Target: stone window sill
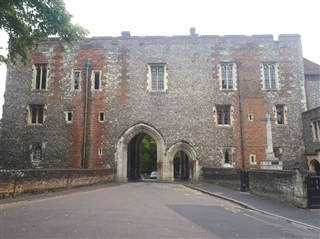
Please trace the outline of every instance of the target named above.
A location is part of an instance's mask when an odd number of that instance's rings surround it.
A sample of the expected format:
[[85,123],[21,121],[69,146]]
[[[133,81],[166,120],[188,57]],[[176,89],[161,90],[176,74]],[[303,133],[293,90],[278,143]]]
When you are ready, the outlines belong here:
[[216,125],[216,127],[221,128],[232,128],[232,126],[230,125]]
[[149,90],[149,93],[153,94],[157,94],[160,93],[161,94],[162,93],[163,94],[168,92],[165,90]]
[[233,92],[237,89],[220,89],[220,91],[225,92]]
[[280,90],[279,88],[267,89],[263,88],[262,90],[269,92],[276,92]]

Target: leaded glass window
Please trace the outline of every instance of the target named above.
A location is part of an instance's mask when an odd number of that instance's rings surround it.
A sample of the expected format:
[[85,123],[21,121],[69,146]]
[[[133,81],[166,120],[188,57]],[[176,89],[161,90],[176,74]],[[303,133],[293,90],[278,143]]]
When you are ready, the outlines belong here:
[[233,71],[232,73],[232,67],[230,64],[228,67],[228,88],[231,89],[233,88],[233,73],[232,75]]
[[217,117],[218,125],[230,125],[230,107],[228,106],[224,106],[226,107],[217,107]]
[[151,67],[152,83],[152,90],[163,90],[164,88],[164,67],[162,66],[153,66]]
[[275,77],[275,69],[274,65],[270,65],[270,74],[271,84],[271,88],[276,88]]
[[233,89],[234,74],[233,73],[233,64],[222,64],[221,67],[221,85],[222,89]]
[[275,89],[276,87],[276,68],[275,64],[270,63],[266,64],[268,63],[264,64],[263,63],[264,79],[264,83],[265,89]]
[[37,146],[35,150],[35,159],[41,159],[41,147],[39,146]]
[[267,65],[264,65],[264,73],[265,87],[266,89],[270,88],[269,77],[269,69]]
[[222,88],[225,89],[227,88],[227,84],[226,73],[226,66],[222,66]]
[[45,65],[39,65],[37,66],[36,67],[36,74],[35,85],[35,89],[46,89],[47,79],[47,66]]

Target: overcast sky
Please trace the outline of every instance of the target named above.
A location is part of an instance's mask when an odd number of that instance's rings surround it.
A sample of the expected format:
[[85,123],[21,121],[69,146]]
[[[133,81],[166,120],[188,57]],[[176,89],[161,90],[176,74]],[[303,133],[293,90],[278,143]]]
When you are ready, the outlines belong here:
[[[166,36],[179,35],[189,35],[190,27],[195,27],[198,35],[236,35],[273,34],[276,41],[279,34],[301,34],[303,53],[304,57],[320,65],[320,0],[314,0],[194,0],[74,0],[64,0],[67,10],[74,16],[73,22],[79,24],[90,31],[89,37],[94,36],[120,36],[122,31],[130,31],[132,36],[149,36],[162,35]],[[4,102],[3,97],[5,85],[6,69],[3,63],[0,67],[0,116],[2,116],[2,106]],[[6,46],[7,38],[5,32],[0,32],[0,46]]]

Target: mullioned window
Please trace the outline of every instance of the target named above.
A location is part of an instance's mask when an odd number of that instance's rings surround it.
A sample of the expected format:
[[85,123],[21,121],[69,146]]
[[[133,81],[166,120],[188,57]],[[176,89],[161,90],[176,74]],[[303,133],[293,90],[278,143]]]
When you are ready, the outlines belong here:
[[236,68],[236,64],[234,63],[221,63],[218,65],[219,69],[219,76],[220,86],[220,90],[235,90],[236,88],[236,74],[237,76]]
[[33,89],[38,90],[46,90],[47,88],[48,72],[48,68],[47,64],[35,64],[33,67],[34,71],[33,78]]
[[151,91],[157,92],[157,91],[161,92],[165,92],[167,89],[167,73],[166,64],[164,63],[152,63],[148,64],[148,78],[147,82],[148,84],[147,88],[150,92]]
[[271,62],[265,62],[261,64],[262,73],[263,85],[263,89],[267,89],[265,90],[272,89],[279,89],[278,68],[277,63]]

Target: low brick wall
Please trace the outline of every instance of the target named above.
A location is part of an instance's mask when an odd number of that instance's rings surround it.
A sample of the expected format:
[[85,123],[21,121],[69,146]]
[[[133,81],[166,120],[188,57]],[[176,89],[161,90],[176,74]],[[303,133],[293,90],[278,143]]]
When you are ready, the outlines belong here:
[[116,180],[116,169],[111,168],[109,169],[47,169],[25,170],[0,170],[0,198],[22,194],[29,194],[62,189],[66,189],[74,187],[84,186],[110,182]]
[[270,199],[297,206],[303,208],[307,208],[307,190],[305,182],[305,177],[308,175],[301,173],[297,170],[292,171],[290,170],[267,170],[253,169],[249,171],[250,185],[250,194]]
[[233,189],[240,190],[241,188],[241,171],[240,169],[228,168],[202,168],[202,180],[206,182],[225,187]]

